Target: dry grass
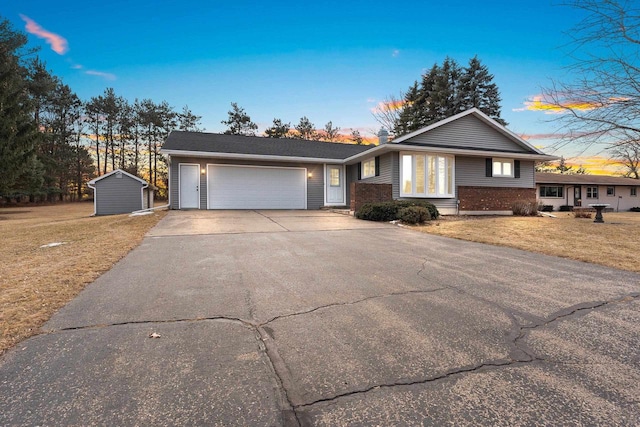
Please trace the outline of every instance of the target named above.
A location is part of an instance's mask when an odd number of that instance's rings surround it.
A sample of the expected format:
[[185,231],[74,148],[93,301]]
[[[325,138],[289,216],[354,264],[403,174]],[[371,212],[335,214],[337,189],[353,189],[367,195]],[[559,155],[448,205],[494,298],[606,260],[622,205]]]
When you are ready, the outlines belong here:
[[510,247],[588,262],[640,273],[640,212],[604,213],[605,224],[594,223],[593,219],[575,218],[573,213],[554,213],[558,218],[505,216],[501,217],[443,217],[424,226],[416,227],[423,232],[472,241]]
[[[90,217],[93,212],[93,203],[74,203],[51,206],[0,208],[0,261],[0,354],[16,343],[32,335],[59,309],[79,293],[86,285],[94,280],[140,243],[145,233],[163,217],[166,212],[157,212],[151,215],[132,217],[125,215]],[[55,242],[67,242],[62,246],[44,248],[40,246]]]

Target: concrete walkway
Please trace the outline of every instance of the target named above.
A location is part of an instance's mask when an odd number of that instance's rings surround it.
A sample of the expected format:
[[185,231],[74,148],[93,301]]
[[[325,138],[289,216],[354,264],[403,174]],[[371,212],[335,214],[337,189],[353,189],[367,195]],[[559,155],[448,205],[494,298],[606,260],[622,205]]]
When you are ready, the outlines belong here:
[[387,224],[363,222],[331,212],[276,212],[170,212],[139,247],[91,285],[46,324],[42,334],[20,344],[0,359],[0,425],[555,425],[640,425],[640,275],[558,258],[427,235]]

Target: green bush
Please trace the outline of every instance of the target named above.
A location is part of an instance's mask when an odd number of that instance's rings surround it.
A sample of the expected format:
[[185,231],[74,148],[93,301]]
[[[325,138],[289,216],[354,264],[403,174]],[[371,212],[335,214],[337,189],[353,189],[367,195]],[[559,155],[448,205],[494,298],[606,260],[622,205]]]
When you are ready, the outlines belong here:
[[391,221],[399,219],[399,210],[404,208],[413,207],[420,207],[426,209],[429,213],[429,219],[437,219],[439,215],[437,208],[431,203],[424,201],[404,200],[400,201],[394,201],[364,204],[355,214],[356,218],[365,220],[376,221]]
[[426,208],[421,206],[410,206],[408,207],[400,208],[398,212],[398,218],[404,222],[410,224],[421,224],[427,221],[431,220],[431,215],[430,211]]
[[368,203],[363,205],[355,214],[356,218],[373,221],[391,221],[397,219],[397,214],[398,208],[394,202],[381,202],[379,203]]
[[538,211],[538,206],[537,202],[533,201],[518,200],[512,204],[512,209],[513,215],[518,216],[533,216],[537,215]]

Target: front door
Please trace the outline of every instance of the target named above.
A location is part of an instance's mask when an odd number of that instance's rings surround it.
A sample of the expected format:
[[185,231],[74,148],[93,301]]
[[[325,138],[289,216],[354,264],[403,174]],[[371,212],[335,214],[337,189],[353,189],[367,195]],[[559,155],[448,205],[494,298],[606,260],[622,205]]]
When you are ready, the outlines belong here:
[[581,186],[577,186],[575,187],[574,188],[574,206],[579,207],[581,206],[581,198],[582,200],[581,193]]
[[326,205],[344,205],[345,203],[344,167],[340,165],[326,165],[326,172],[325,186],[326,190]]
[[179,164],[179,209],[199,209],[199,184],[200,176],[199,172],[200,166],[196,164]]

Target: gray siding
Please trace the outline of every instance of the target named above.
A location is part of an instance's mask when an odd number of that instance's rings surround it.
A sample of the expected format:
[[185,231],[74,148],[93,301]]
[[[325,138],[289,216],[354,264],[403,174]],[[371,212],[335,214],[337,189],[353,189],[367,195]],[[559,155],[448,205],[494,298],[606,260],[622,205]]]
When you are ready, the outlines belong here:
[[534,175],[534,161],[520,160],[520,178],[486,177],[486,159],[483,157],[468,157],[456,156],[455,161],[455,182],[456,186],[471,186],[494,187],[506,187],[535,188]]
[[415,143],[429,145],[460,148],[465,148],[508,151],[513,152],[531,152],[510,139],[503,134],[488,125],[472,115],[468,115],[459,119],[422,134],[409,139],[402,143]]
[[[380,156],[380,172],[379,176],[375,176],[360,180],[365,183],[384,184],[392,183],[392,176],[393,158],[392,153],[388,153]],[[357,178],[357,166],[356,168],[356,180]]]
[[[179,185],[178,186],[179,164],[182,163],[199,164],[201,169],[206,167],[207,164],[234,164],[243,165],[293,167],[302,167],[307,169],[307,173],[312,173],[312,177],[307,179],[307,209],[318,209],[324,206],[324,164],[299,163],[260,161],[243,161],[228,159],[199,158],[172,156],[170,167],[170,209],[179,209],[178,195]],[[201,174],[200,179],[200,209],[207,209],[207,189],[206,174]]]
[[105,178],[95,182],[95,199],[96,215],[106,215],[128,213],[142,209],[142,200],[141,191],[143,184],[140,182],[124,174],[121,175],[121,178],[117,178],[117,174],[113,174]]

